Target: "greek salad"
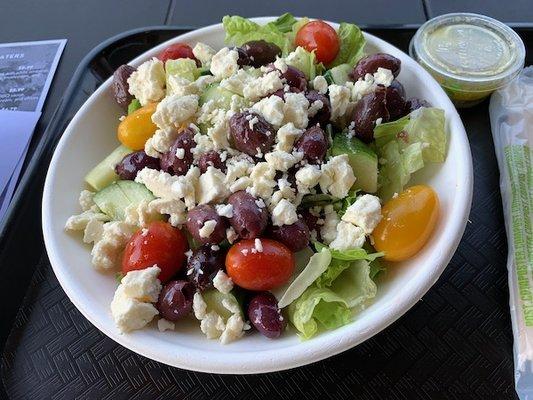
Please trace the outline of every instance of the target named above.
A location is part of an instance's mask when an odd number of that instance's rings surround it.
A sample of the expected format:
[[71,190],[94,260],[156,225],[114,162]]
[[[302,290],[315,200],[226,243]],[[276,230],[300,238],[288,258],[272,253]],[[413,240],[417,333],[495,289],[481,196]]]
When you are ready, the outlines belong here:
[[428,185],[409,186],[410,176],[428,163],[443,162],[446,156],[445,112],[418,98],[409,98],[398,78],[402,62],[391,54],[366,54],[364,36],[356,25],[342,22],[337,30],[324,21],[284,15],[264,26],[238,16],[223,17],[226,47],[215,49],[204,43],[175,43],[137,67],[122,65],[114,72],[111,94],[125,113],[117,123],[118,147],[87,174],[79,200],[82,212],[67,219],[66,230],[82,232],[84,242],[92,245],[92,263],[98,271],[114,271],[118,286],[109,309],[121,333],[143,328],[153,321],[161,331],[178,329],[184,319],[197,319],[203,334],[227,344],[255,330],[269,338],[280,338],[287,329],[307,340],[322,331],[349,324],[376,296],[379,279],[384,270],[415,255],[430,238],[439,216],[439,197]]

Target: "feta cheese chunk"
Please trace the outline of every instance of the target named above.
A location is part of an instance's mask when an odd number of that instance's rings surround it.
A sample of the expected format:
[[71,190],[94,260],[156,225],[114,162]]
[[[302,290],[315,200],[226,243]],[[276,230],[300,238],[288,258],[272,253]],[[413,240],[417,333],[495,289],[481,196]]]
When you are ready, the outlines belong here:
[[198,204],[205,204],[217,201],[221,201],[229,195],[228,189],[225,184],[226,175],[221,171],[213,166],[209,166],[204,174],[200,175],[197,187],[197,200]]
[[381,212],[381,205],[378,197],[366,193],[365,195],[358,197],[354,203],[348,207],[341,220],[343,221],[351,223],[362,228],[367,235],[371,234],[376,226],[380,222],[382,217]]
[[215,207],[216,210],[218,215],[228,218],[232,218],[233,216],[233,206],[230,204],[217,204]]
[[80,192],[79,199],[79,203],[82,210],[83,211],[87,211],[92,209],[96,205],[93,198],[95,193],[88,190],[83,190]]
[[211,61],[210,70],[215,77],[223,78],[227,78],[236,73],[239,68],[237,61],[238,59],[238,52],[234,50],[227,47],[224,47],[211,57]]
[[174,199],[153,199],[148,205],[149,209],[153,212],[157,212],[159,214],[169,215],[169,222],[172,226],[177,227],[185,223],[186,221],[186,207],[184,202],[180,200]]
[[91,209],[86,211],[85,211],[80,214],[69,217],[66,222],[65,226],[65,230],[70,231],[81,231],[85,230],[89,223],[93,220],[104,222],[109,221],[110,217],[105,214],[100,212],[96,212]]
[[267,73],[263,76],[250,81],[244,86],[243,91],[244,98],[254,101],[256,101],[268,95],[273,93],[278,90],[283,88],[283,83],[280,77],[280,72],[276,70]]
[[334,241],[329,244],[330,248],[338,250],[347,250],[355,248],[361,248],[365,241],[365,233],[362,228],[354,226],[353,224],[342,221],[337,224],[336,231],[336,236]]
[[117,265],[120,260],[120,257],[127,243],[133,234],[138,228],[134,225],[129,224],[121,221],[112,221],[104,224],[101,239],[96,242],[91,252],[93,265],[96,269],[103,270],[113,269]]
[[163,318],[162,318],[157,321],[158,330],[161,332],[163,332],[167,330],[173,330],[175,329],[175,325],[174,323]]
[[309,193],[310,189],[318,184],[322,173],[318,166],[314,165],[308,164],[297,171],[295,175],[296,182],[299,193],[305,194]]
[[146,200],[142,200],[138,205],[132,204],[125,208],[125,222],[142,228],[146,226],[150,223],[154,221],[159,220],[160,215],[161,214],[149,207],[149,202]]
[[292,203],[285,199],[282,199],[274,208],[271,215],[273,226],[291,225],[297,221],[298,217],[296,211],[296,207]]
[[382,85],[386,87],[390,86],[394,78],[393,74],[392,74],[391,70],[379,67],[375,73],[373,75],[374,80],[377,85]]
[[306,97],[304,93],[285,93],[285,97],[284,116],[283,123],[286,124],[292,122],[296,128],[303,129],[307,128],[308,120],[308,109],[310,104]]
[[339,222],[339,218],[332,205],[328,205],[324,207],[324,215],[325,213],[324,223],[320,230],[321,236],[324,242],[324,243],[328,244],[332,242],[336,238],[337,234],[337,226]]
[[214,232],[217,222],[214,220],[207,220],[199,230],[199,236],[202,238],[209,238],[210,235]]
[[292,122],[289,122],[278,129],[276,137],[276,144],[275,149],[280,151],[291,152],[295,142],[302,134],[304,130],[296,128]]
[[239,96],[243,96],[244,87],[256,78],[254,77],[245,70],[239,69],[236,73],[224,79],[220,83],[220,87],[225,89]]
[[136,97],[142,106],[152,102],[160,101],[165,95],[165,72],[163,62],[154,57],[140,65],[131,75],[127,80],[129,93]]
[[157,309],[151,303],[140,301],[134,298],[130,297],[125,293],[123,284],[118,286],[111,304],[111,312],[116,325],[123,334],[133,330],[140,329],[147,325],[158,313]]
[[343,119],[346,115],[350,113],[353,108],[354,104],[351,100],[351,93],[349,87],[333,84],[329,86],[329,94],[331,106],[331,119],[334,121],[339,121]]
[[319,75],[313,79],[312,84],[313,88],[317,91],[322,94],[326,94],[328,90],[328,84],[326,80],[323,76]]
[[213,57],[216,53],[214,49],[208,45],[201,42],[198,42],[194,47],[192,50],[193,51],[193,55],[201,62],[203,66],[209,66]]
[[172,190],[172,185],[178,181],[178,177],[169,174],[163,171],[148,168],[144,168],[138,172],[135,181],[144,184],[156,197],[169,199],[178,198]]
[[273,193],[273,189],[276,185],[276,181],[274,179],[276,171],[272,166],[265,162],[259,162],[253,167],[251,172],[250,177],[252,181],[252,186],[246,189],[253,195],[257,197],[261,197],[265,199],[269,198]]
[[194,116],[198,108],[198,101],[199,97],[196,95],[188,95],[184,96],[174,95],[166,97],[158,104],[154,113],[151,118],[154,123],[161,129],[167,129],[178,128],[181,124]]
[[319,181],[321,190],[325,193],[329,192],[332,195],[340,199],[346,197],[350,189],[356,180],[352,168],[349,163],[348,155],[342,154],[329,159],[327,163],[322,165],[321,168],[322,174]]
[[273,95],[264,98],[259,101],[252,106],[252,110],[263,116],[264,119],[275,127],[281,127],[284,117],[284,109],[285,103],[279,96]]
[[146,141],[144,151],[145,149],[146,154],[152,157],[159,158],[164,153],[168,151],[176,139],[178,135],[178,130],[172,127],[165,129],[157,129],[153,136]]
[[104,223],[96,219],[91,219],[88,223],[85,228],[83,238],[83,243],[94,243],[100,240],[103,234],[103,227]]
[[216,289],[222,293],[226,293],[224,294],[230,293],[233,288],[233,282],[231,278],[223,271],[219,270],[213,279],[213,284]]
[[284,172],[288,170],[303,158],[303,153],[293,153],[293,154],[283,151],[279,151],[277,150],[272,152],[265,155],[265,160],[270,166],[276,170]]
[[124,292],[128,297],[136,299],[143,302],[150,302],[155,303],[157,300],[162,287],[161,283],[158,278],[161,270],[156,265],[148,268],[128,272],[122,279],[121,282]]

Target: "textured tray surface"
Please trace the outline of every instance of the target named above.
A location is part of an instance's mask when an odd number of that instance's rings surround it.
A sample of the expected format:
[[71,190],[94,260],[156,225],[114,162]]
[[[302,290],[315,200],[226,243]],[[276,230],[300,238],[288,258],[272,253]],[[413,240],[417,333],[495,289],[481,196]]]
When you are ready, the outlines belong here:
[[[166,366],[140,356],[118,345],[94,328],[72,305],[59,285],[43,252],[5,348],[2,361],[2,376],[6,391],[12,399],[71,398],[93,399],[152,398],[221,399],[230,398],[260,399],[265,398],[279,398],[438,399],[514,399],[512,352],[512,337],[509,318],[506,261],[507,250],[499,190],[498,171],[490,135],[487,102],[461,113],[471,142],[475,173],[473,206],[465,234],[456,254],[437,283],[420,302],[403,317],[380,334],[351,350],[312,365],[278,373],[249,376],[225,376],[190,372]],[[97,60],[90,64],[87,74],[106,76],[109,66],[114,67],[133,56],[131,48],[110,46],[103,54],[104,62]],[[376,32],[381,37],[405,48],[406,32]],[[96,84],[87,78],[76,96],[79,103],[96,88]],[[58,116],[67,121],[72,115]],[[140,52],[143,46],[137,46],[134,52]]]

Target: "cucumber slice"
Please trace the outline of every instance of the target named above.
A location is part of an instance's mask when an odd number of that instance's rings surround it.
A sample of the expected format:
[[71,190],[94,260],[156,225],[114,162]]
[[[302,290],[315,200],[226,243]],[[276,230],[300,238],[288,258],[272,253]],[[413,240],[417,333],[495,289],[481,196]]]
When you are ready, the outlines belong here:
[[101,190],[109,185],[113,182],[119,179],[119,178],[114,169],[116,164],[117,164],[128,154],[134,152],[122,145],[118,147],[86,175],[85,182],[95,190]]
[[124,193],[117,183],[113,183],[95,194],[93,198],[97,206],[106,214],[114,220],[124,220],[124,211],[132,202]]
[[155,199],[155,196],[142,184],[134,181],[126,180],[121,180],[116,182],[127,198],[134,204],[138,204],[145,200],[150,201]]
[[182,59],[167,60],[165,64],[166,78],[168,84],[168,76],[176,76],[187,79],[192,82],[196,80],[200,76],[201,70],[196,66],[196,62],[194,60],[187,58],[180,58]]
[[207,306],[207,311],[215,311],[219,315],[226,321],[233,313],[224,307],[223,300],[226,300],[229,304],[233,304],[240,305],[236,298],[232,293],[225,294],[215,289],[211,289],[206,291],[201,294]]
[[378,166],[378,158],[375,152],[369,147],[357,138],[349,138],[344,134],[338,134],[334,137],[331,151],[333,156],[347,154],[356,179],[352,189],[359,189],[368,193],[375,193],[377,190]]
[[328,71],[330,75],[332,82],[333,83],[339,85],[344,85],[348,80],[348,74],[351,72],[352,68],[349,64],[342,64],[332,68]]
[[225,110],[229,110],[231,106],[231,102],[232,98],[235,94],[228,90],[220,87],[218,83],[209,84],[201,95],[199,101],[200,106],[210,101],[214,101],[217,107]]

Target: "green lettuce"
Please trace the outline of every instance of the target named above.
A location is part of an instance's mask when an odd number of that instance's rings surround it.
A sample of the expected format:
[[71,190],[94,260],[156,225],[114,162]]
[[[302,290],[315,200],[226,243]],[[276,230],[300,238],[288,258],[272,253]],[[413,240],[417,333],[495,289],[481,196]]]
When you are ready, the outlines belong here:
[[[385,254],[381,252],[375,253],[368,253],[365,249],[361,248],[357,248],[345,250],[338,250],[330,248],[331,258],[344,261],[350,261],[363,260],[372,261],[384,255]],[[327,248],[328,247],[319,242],[313,242],[314,245],[317,252],[321,252],[323,248]]]
[[433,108],[421,108],[412,112],[407,116],[395,121],[378,125],[374,130],[375,146],[380,159],[385,160],[379,172],[380,197],[385,200],[389,199],[396,193],[401,192],[410,179],[411,174],[423,168],[426,162],[443,162],[446,156],[447,140],[445,128],[445,117],[443,109]]
[[130,103],[128,106],[128,115],[132,113],[138,109],[142,107],[138,99],[134,98]]
[[288,33],[292,31],[292,27],[296,21],[290,14],[284,14],[276,20],[265,25],[260,25],[248,19],[238,16],[225,16],[222,21],[226,35],[224,40],[228,44],[232,44],[240,46],[249,41],[254,40],[264,40],[275,44],[281,48],[283,54],[288,54],[294,48],[293,41]]
[[359,28],[356,25],[347,23],[341,23],[337,32],[340,40],[340,46],[339,51],[336,57],[327,67],[330,68],[343,64],[348,64],[353,67],[364,55],[365,39],[363,34]]
[[289,65],[294,67],[302,71],[308,80],[312,80],[323,71],[323,66],[321,63],[317,64],[315,52],[310,52],[299,46],[285,58],[285,62]]

